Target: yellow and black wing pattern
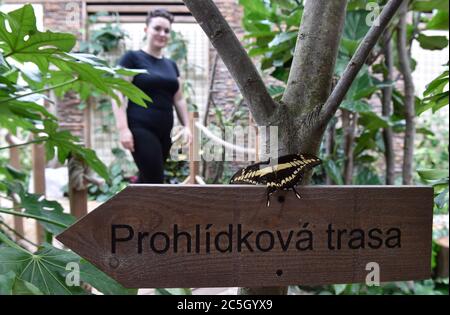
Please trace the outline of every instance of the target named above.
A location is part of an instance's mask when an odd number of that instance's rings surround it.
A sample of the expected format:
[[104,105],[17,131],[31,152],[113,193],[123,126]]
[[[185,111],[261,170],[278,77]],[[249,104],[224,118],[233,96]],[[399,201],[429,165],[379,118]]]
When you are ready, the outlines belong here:
[[270,163],[270,159],[266,161],[250,165],[240,170],[234,174],[230,181],[230,184],[265,184],[267,187],[267,206],[270,206],[270,195],[278,190],[285,190],[292,189],[298,198],[301,197],[295,189],[295,186],[301,184],[305,172],[322,163],[322,161],[316,156],[309,154],[292,154],[280,157],[279,157],[276,164]]

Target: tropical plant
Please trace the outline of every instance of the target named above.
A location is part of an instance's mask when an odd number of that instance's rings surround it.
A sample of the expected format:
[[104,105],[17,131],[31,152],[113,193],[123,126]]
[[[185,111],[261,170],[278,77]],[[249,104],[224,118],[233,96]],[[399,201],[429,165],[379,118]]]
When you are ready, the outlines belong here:
[[[140,105],[146,106],[145,101],[150,101],[148,95],[121,77],[135,75],[138,71],[110,67],[105,61],[93,55],[71,52],[76,42],[76,37],[71,34],[48,31],[42,32],[37,29],[34,11],[32,5],[26,5],[9,13],[0,12],[0,127],[7,129],[11,134],[30,133],[34,135],[33,139],[19,146],[25,146],[36,143],[44,143],[48,161],[56,156],[62,164],[70,157],[74,156],[86,162],[94,171],[107,180],[109,176],[106,166],[99,160],[94,151],[82,146],[79,139],[66,130],[60,130],[57,118],[41,103],[52,103],[47,93],[51,91],[61,98],[67,93],[75,93],[84,101],[95,91],[117,99],[115,91],[119,91]],[[57,248],[51,245],[52,236],[59,233],[75,221],[72,216],[64,213],[60,204],[27,192],[24,183],[27,177],[8,165],[2,164],[0,168],[0,198],[15,204],[10,208],[0,207],[0,213],[36,219],[41,224],[50,237],[35,250],[18,245],[4,228],[0,228],[0,292],[10,294],[82,294],[87,292],[79,286],[72,286],[66,281],[71,272],[66,266],[70,262],[79,268],[80,283],[88,283],[102,293],[135,294],[137,290],[127,290],[93,266],[71,252]],[[13,146],[1,147],[3,151]]]

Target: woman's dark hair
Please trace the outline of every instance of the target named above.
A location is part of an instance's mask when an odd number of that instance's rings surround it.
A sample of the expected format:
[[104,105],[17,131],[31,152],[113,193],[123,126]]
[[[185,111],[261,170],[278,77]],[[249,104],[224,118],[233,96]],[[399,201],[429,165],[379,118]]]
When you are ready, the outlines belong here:
[[172,24],[174,21],[174,17],[171,13],[164,9],[155,9],[157,10],[149,11],[148,13],[146,21],[146,25],[148,25],[151,21],[153,18],[160,17],[165,18]]

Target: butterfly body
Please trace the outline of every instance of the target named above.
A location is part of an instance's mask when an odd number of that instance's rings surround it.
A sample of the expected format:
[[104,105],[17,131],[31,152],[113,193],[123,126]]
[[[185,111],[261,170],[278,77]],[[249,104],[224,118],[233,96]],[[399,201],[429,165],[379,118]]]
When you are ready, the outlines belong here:
[[312,168],[322,163],[321,160],[315,156],[310,154],[292,154],[277,158],[276,164],[272,163],[270,159],[266,161],[253,164],[241,169],[235,174],[233,176],[230,181],[231,184],[265,184],[267,187],[267,207],[270,203],[270,195],[278,190],[286,190],[293,189],[298,199],[300,196],[295,189],[295,186],[301,184],[305,173]]

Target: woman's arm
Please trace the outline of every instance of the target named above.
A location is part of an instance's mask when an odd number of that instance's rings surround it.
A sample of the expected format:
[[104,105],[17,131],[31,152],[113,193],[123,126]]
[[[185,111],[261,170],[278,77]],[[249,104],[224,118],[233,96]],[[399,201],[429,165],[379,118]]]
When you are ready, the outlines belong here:
[[[124,148],[134,152],[134,143],[133,136],[129,128],[128,124],[126,111],[127,107],[127,100],[125,96],[121,93],[117,92],[118,97],[120,101],[119,105],[113,97],[112,102],[112,107],[116,122],[116,125],[119,132],[119,136],[121,144]],[[127,77],[126,80],[130,81],[133,79]]]
[[180,79],[178,79],[179,81],[179,88],[177,92],[174,97],[174,104],[177,114],[178,117],[181,123],[184,127],[184,134],[185,140],[187,143],[191,143],[192,139],[192,133],[190,129],[189,122],[189,117],[188,113],[187,104],[183,95],[182,88],[182,83]]

